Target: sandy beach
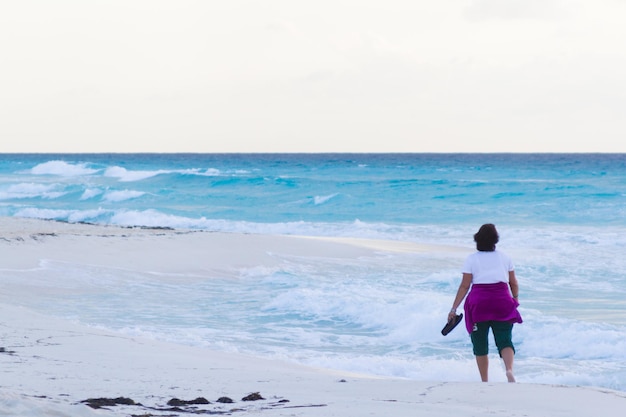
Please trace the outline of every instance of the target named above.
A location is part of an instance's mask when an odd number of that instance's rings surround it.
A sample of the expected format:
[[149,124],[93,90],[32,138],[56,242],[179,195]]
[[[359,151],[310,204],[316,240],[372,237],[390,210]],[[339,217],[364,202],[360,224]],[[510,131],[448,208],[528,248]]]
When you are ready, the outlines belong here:
[[[46,291],[36,283],[25,282],[21,288],[9,288],[0,281],[0,416],[174,416],[205,414],[287,416],[479,416],[621,416],[626,405],[626,393],[596,388],[516,383],[427,382],[362,375],[327,369],[310,368],[289,363],[124,335],[33,312],[20,303],[28,292]],[[367,257],[381,251],[436,251],[453,249],[422,246],[407,243],[220,233],[159,229],[111,227],[0,217],[0,269],[6,274],[13,270],[34,269],[43,261],[71,262],[161,273],[197,274],[230,277],[237,268],[276,264],[285,258],[310,257]],[[92,399],[106,399],[100,409]]]

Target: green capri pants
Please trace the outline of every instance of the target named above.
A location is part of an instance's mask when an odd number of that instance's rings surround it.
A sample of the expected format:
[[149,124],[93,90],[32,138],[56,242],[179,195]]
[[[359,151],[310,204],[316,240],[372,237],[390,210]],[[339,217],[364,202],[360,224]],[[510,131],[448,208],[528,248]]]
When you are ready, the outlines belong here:
[[501,351],[505,348],[509,347],[516,351],[512,342],[512,333],[513,323],[497,321],[487,321],[485,322],[479,322],[475,324],[471,337],[474,355],[479,356],[488,355],[489,346],[488,338],[489,334],[489,329],[491,328],[494,336],[495,342],[501,358]]

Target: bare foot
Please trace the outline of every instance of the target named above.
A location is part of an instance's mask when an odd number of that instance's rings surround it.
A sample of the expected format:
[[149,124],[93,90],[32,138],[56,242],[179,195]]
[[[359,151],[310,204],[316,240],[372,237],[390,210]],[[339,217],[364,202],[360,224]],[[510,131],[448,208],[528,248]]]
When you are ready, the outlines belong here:
[[506,373],[507,379],[509,383],[515,383],[516,381],[512,370],[507,370]]

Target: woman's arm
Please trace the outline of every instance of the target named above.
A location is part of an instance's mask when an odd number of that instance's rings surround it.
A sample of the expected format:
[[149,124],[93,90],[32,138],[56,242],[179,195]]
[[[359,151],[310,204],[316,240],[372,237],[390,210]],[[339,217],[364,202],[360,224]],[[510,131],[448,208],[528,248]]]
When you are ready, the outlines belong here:
[[467,294],[470,288],[473,279],[473,275],[468,273],[463,273],[462,280],[457,292],[455,299],[453,303],[452,308],[448,316],[448,321],[452,320],[456,314],[457,309]]
[[512,297],[516,299],[518,298],[519,294],[519,287],[517,279],[514,271],[509,271],[509,284],[511,291]]

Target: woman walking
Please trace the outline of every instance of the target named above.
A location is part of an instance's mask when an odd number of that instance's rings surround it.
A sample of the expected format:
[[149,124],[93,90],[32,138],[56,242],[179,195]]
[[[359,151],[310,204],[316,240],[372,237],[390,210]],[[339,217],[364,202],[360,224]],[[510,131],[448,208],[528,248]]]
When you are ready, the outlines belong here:
[[505,254],[495,249],[500,238],[494,224],[484,224],[474,236],[477,252],[471,254],[467,257],[463,267],[462,281],[459,287],[447,321],[453,320],[457,309],[467,294],[464,309],[464,313],[466,327],[471,336],[473,350],[482,382],[488,382],[488,336],[491,328],[500,356],[504,362],[508,382],[515,382],[513,367],[515,349],[512,340],[513,323],[522,323],[522,319],[517,309],[518,303],[519,288],[511,259]]

